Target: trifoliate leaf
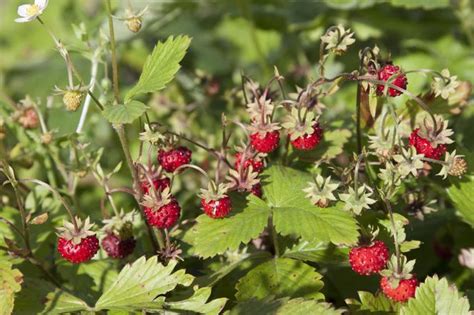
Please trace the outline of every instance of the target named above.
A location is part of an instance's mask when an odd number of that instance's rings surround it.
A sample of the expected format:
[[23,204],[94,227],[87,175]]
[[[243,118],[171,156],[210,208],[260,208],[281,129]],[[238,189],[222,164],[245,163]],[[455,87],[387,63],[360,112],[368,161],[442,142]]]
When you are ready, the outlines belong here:
[[143,256],[130,265],[126,265],[121,271],[114,282],[109,289],[104,292],[97,302],[95,308],[97,310],[104,310],[109,309],[130,311],[140,309],[161,309],[163,304],[164,298],[162,295],[172,290],[179,284],[189,286],[194,278],[190,275],[186,274],[184,270],[179,270],[173,273],[177,263],[176,261],[170,261],[168,265],[164,266],[157,261],[157,256],[153,256],[147,260]]
[[138,118],[146,111],[148,107],[144,104],[138,101],[133,100],[125,104],[119,104],[107,107],[105,109],[103,112],[104,117],[111,123],[122,124],[129,124]]
[[126,95],[125,100],[127,101],[139,94],[158,91],[164,88],[174,77],[180,67],[180,63],[184,56],[192,39],[186,36],[179,36],[175,38],[171,36],[164,43],[158,42],[153,51],[146,59],[141,75],[138,82]]
[[302,262],[286,258],[276,258],[260,265],[248,272],[246,276],[240,279],[236,286],[237,291],[236,296],[238,300],[248,300],[253,298],[262,299],[269,296],[282,297],[302,297],[320,299],[324,297],[319,291],[325,284],[320,280],[322,276],[314,270],[314,268]]
[[414,315],[437,314],[453,314],[460,315],[469,314],[469,302],[466,297],[462,297],[454,285],[449,285],[447,280],[444,278],[439,279],[435,274],[435,276],[426,278],[416,291],[415,298],[409,300],[407,304],[400,309],[400,315]]
[[269,168],[264,174],[263,186],[264,194],[268,201],[268,205],[273,211],[273,222],[277,231],[283,235],[293,235],[300,236],[307,241],[316,241],[331,242],[335,244],[352,244],[356,243],[359,235],[357,223],[355,219],[347,212],[341,209],[340,203],[333,207],[325,208],[320,208],[314,205],[306,198],[303,190],[311,179],[311,174],[285,167],[276,165]]
[[268,222],[268,218],[270,214],[270,210],[262,200],[250,195],[247,206],[232,199],[233,209],[229,217],[221,219],[212,219],[206,215],[202,215],[197,218],[197,224],[190,233],[194,233],[194,247],[195,253],[204,258],[211,257],[217,254],[223,253],[228,249],[233,250],[237,249],[241,243],[246,243],[255,238],[261,233]]

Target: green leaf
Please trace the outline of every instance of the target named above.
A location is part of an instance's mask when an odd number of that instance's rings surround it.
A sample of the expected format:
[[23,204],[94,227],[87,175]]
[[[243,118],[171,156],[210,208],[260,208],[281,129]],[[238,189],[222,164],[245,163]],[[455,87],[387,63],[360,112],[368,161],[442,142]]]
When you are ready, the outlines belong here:
[[362,311],[368,311],[376,313],[394,313],[398,308],[397,303],[392,301],[382,294],[375,295],[369,292],[359,291],[358,293],[360,300],[360,305],[358,305],[358,309]]
[[302,237],[304,240],[312,242],[314,241],[331,242],[335,244],[356,244],[359,235],[357,222],[349,212],[342,210],[340,204],[327,208],[320,208],[312,204],[305,196],[303,189],[311,179],[310,174],[285,167],[276,165],[269,168],[264,174],[264,194],[267,198],[269,207],[273,209],[273,222],[277,231],[283,235],[294,235]]
[[401,308],[400,314],[405,315],[445,314],[454,314],[458,315],[469,314],[469,310],[470,306],[467,297],[461,297],[457,289],[454,285],[449,285],[447,280],[444,278],[439,279],[435,274],[435,276],[426,278],[424,283],[417,288],[415,298],[409,300],[408,303]]
[[193,228],[194,238],[194,247],[195,253],[204,258],[211,257],[217,254],[223,253],[228,249],[233,250],[237,249],[241,243],[246,243],[260,234],[268,223],[268,218],[270,214],[270,210],[262,200],[250,195],[247,206],[233,203],[234,208],[230,217],[222,219],[214,219],[210,218],[206,215],[202,215],[197,218],[197,223]]
[[147,110],[147,106],[141,102],[133,100],[125,104],[119,104],[107,107],[105,109],[103,112],[104,117],[111,123],[120,124],[129,124],[138,118]]
[[455,185],[452,185],[448,190],[449,196],[454,203],[457,211],[464,221],[474,227],[474,209],[472,206],[474,203],[474,177],[465,177],[466,181],[459,182]]
[[17,269],[12,269],[12,265],[9,261],[3,260],[0,263],[0,314],[11,314],[13,310],[15,297],[15,293],[21,291],[21,284],[23,280],[23,276],[21,272]]
[[285,258],[275,258],[254,268],[244,277],[240,279],[236,286],[237,292],[236,296],[238,300],[248,300],[253,298],[262,299],[269,296],[282,297],[286,296],[291,297],[301,297],[323,299],[323,294],[319,292],[324,283],[320,280],[322,276],[314,270],[314,268],[302,262],[296,260]]
[[329,303],[321,302],[314,300],[308,300],[301,298],[292,299],[286,298],[283,298],[275,300],[266,299],[265,301],[253,299],[247,301],[238,303],[228,314],[231,315],[256,315],[265,314],[288,315],[339,315],[343,313],[342,311],[334,309]]
[[393,6],[400,6],[411,9],[416,8],[432,9],[449,7],[450,5],[450,1],[448,0],[392,0],[390,1]]
[[166,267],[156,261],[158,257],[154,256],[146,260],[144,256],[140,258],[131,265],[127,265],[123,268],[110,288],[100,297],[95,306],[96,310],[102,310],[109,309],[130,311],[132,310],[149,308],[154,309],[160,308],[163,302],[163,298],[159,296],[172,290],[178,285],[190,285],[193,280],[192,276],[186,274],[184,270],[173,272],[177,262],[172,260]]
[[46,299],[45,307],[41,314],[55,314],[68,313],[82,311],[91,310],[87,303],[79,298],[71,294],[59,289],[54,290],[54,291],[47,294]]
[[165,302],[166,308],[173,311],[177,310],[180,311],[189,311],[206,314],[219,314],[227,302],[227,298],[222,298],[216,299],[206,303],[211,295],[211,288],[207,287],[197,289],[191,297],[185,300],[176,302]]
[[342,249],[335,246],[329,243],[325,242],[315,242],[301,241],[283,253],[283,257],[293,258],[294,259],[313,262],[329,264],[339,264],[342,262],[347,261],[348,250]]
[[171,35],[164,43],[158,42],[153,51],[146,59],[141,75],[137,83],[126,95],[125,100],[127,101],[139,94],[158,91],[164,88],[174,77],[180,67],[180,63],[184,56],[190,44],[191,40],[188,36],[179,36],[174,39]]

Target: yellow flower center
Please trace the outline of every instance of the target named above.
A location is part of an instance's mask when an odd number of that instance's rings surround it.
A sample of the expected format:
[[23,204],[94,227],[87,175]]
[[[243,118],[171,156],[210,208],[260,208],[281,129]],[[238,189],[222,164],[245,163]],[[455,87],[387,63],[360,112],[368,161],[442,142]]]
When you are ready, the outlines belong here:
[[40,7],[38,5],[35,4],[29,5],[26,11],[29,17],[37,15],[40,13]]

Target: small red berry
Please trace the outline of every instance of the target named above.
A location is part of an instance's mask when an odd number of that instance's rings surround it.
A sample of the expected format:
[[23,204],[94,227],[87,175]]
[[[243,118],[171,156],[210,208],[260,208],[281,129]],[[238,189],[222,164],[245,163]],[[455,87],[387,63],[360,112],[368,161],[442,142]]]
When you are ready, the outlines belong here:
[[183,165],[191,162],[191,158],[192,154],[191,150],[185,147],[180,147],[166,151],[161,149],[158,154],[158,162],[165,170],[169,172],[173,172],[179,167]]
[[[169,188],[170,186],[170,179],[167,177],[163,177],[165,178],[154,178],[153,181],[152,179],[155,190],[160,191],[164,189],[165,188]],[[150,187],[149,181],[147,180],[145,180],[141,182],[141,188],[144,194],[148,194]]]
[[424,138],[419,135],[419,127],[418,129],[413,130],[410,136],[409,141],[410,145],[414,147],[418,154],[423,154],[427,158],[438,160],[445,154],[447,148],[445,144],[440,144],[434,148],[430,141]]
[[308,135],[309,134],[306,134],[295,139],[295,140],[291,141],[292,146],[297,149],[300,150],[311,150],[315,148],[319,143],[322,138],[323,132],[322,128],[320,128],[319,123],[316,123],[313,127],[313,133]]
[[384,294],[391,299],[395,301],[401,302],[405,302],[411,298],[415,296],[415,294],[418,283],[417,279],[414,276],[410,279],[401,279],[396,289],[391,286],[389,278],[383,276],[380,281],[380,286]]
[[261,198],[263,194],[262,187],[260,183],[258,183],[254,185],[251,190],[251,193],[256,196],[260,198]]
[[349,261],[352,269],[356,272],[362,275],[370,275],[378,272],[382,270],[385,266],[389,258],[389,251],[385,244],[381,241],[375,241],[372,245],[368,246],[361,246],[352,248],[349,253]]
[[270,132],[266,132],[263,136],[263,137],[257,132],[250,135],[251,144],[254,149],[259,152],[264,153],[269,153],[273,151],[278,147],[280,138],[280,135],[278,131],[279,130],[275,130]]
[[116,258],[123,258],[131,254],[135,248],[136,242],[133,237],[123,240],[116,234],[111,233],[102,239],[101,243],[102,247],[106,252],[109,257]]
[[202,198],[201,201],[201,205],[203,210],[209,217],[214,218],[222,218],[226,216],[230,212],[232,208],[231,201],[230,197],[226,196],[223,197],[217,200],[206,201],[206,199]]
[[[263,161],[257,158],[253,159],[254,158],[247,158],[243,164],[243,168],[246,169],[251,165],[254,171],[258,173],[260,173],[263,171],[264,165]],[[241,163],[242,157],[242,153],[238,152],[237,152],[235,156],[236,160],[235,161],[235,169],[239,169]]]
[[88,261],[96,254],[99,249],[99,241],[95,235],[91,235],[84,238],[78,244],[74,244],[72,240],[68,240],[62,237],[58,237],[58,251],[62,257],[69,261],[73,263],[79,263],[83,262]]
[[172,226],[176,223],[180,216],[181,209],[178,203],[174,198],[169,203],[160,207],[159,209],[155,210],[153,208],[145,207],[144,212],[149,223],[151,225],[161,229],[168,228]]
[[[391,84],[403,89],[406,89],[407,85],[407,79],[406,75],[402,73],[399,67],[391,64],[387,64],[379,70],[378,75],[378,79],[382,81],[389,81]],[[402,92],[392,88],[388,88],[388,96],[394,97],[402,94]],[[377,94],[382,95],[385,90],[385,85],[379,84],[377,87]]]

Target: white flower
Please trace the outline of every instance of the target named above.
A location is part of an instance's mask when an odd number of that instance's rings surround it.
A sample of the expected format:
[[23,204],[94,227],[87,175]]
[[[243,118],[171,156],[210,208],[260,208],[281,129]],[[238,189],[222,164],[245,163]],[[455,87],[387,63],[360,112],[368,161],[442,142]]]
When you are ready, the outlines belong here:
[[24,23],[32,21],[42,14],[43,12],[46,8],[48,4],[48,0],[35,0],[33,4],[24,4],[19,6],[17,12],[20,17],[16,19],[15,18],[15,22],[22,23]]
[[457,81],[457,76],[451,76],[449,70],[445,69],[440,72],[443,77],[434,77],[434,80],[432,84],[432,88],[435,93],[436,97],[442,95],[440,96],[444,99],[448,99],[450,95],[454,94],[456,89],[460,84],[460,83],[461,82]]
[[349,190],[347,194],[339,194],[339,198],[345,203],[344,209],[348,211],[352,211],[357,215],[361,213],[363,209],[370,209],[370,205],[375,203],[377,201],[371,198],[370,198],[373,193],[372,189],[364,184],[357,189],[357,194],[352,187],[349,187]]
[[325,178],[318,174],[315,179],[315,182],[308,182],[308,186],[302,190],[306,193],[306,197],[310,199],[313,204],[319,205],[323,205],[327,204],[329,200],[333,201],[337,200],[333,192],[338,188],[339,184],[331,182],[331,177]]
[[468,249],[461,249],[461,251],[458,257],[459,262],[461,265],[471,269],[474,269],[474,248],[470,248]]

